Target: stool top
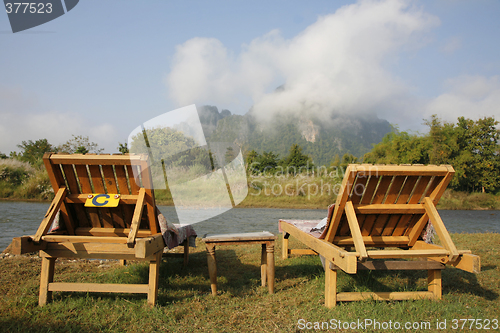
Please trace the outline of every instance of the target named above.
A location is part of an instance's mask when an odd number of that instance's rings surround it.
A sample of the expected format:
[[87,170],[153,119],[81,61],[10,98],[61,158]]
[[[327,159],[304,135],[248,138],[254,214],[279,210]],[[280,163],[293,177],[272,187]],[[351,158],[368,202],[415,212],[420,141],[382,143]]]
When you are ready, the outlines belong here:
[[257,241],[261,240],[265,241],[272,240],[276,240],[277,236],[267,231],[263,231],[261,232],[242,233],[222,234],[207,234],[203,236],[203,241],[207,242],[242,241]]

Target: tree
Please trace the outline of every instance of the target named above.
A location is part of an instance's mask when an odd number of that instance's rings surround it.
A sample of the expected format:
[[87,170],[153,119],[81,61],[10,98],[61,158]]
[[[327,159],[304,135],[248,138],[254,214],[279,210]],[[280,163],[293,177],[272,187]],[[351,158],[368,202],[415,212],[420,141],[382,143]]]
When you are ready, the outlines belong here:
[[119,146],[116,148],[118,149],[120,153],[125,154],[129,153],[129,150],[127,142],[123,143],[125,144],[119,143]]
[[8,156],[0,152],[0,159],[7,159],[8,157]]
[[451,164],[455,170],[455,174],[450,183],[452,189],[464,191],[473,191],[494,192],[500,188],[500,130],[495,127],[500,123],[492,117],[485,117],[476,121],[459,116],[457,124],[442,121],[435,114],[423,123],[430,127],[427,135],[417,135],[395,130],[385,136],[381,143],[375,145],[371,152],[364,155],[364,162],[382,164]]
[[98,148],[98,143],[90,142],[88,136],[85,137],[80,135],[78,136],[72,135],[72,139],[69,140],[65,143],[59,146],[58,149],[61,152],[72,154],[77,153],[85,154],[90,152],[91,153],[100,153],[105,150],[102,148]]
[[353,164],[358,163],[358,158],[353,155],[349,153],[345,153],[347,154],[344,154],[340,162],[340,167],[344,170],[346,169],[349,164]]
[[307,171],[311,170],[314,166],[311,157],[302,153],[302,148],[297,144],[293,144],[290,149],[289,153],[280,163],[281,166],[286,169],[289,174],[291,170],[294,175],[300,173],[304,169]]
[[23,150],[18,154],[14,152],[10,154],[13,158],[17,158],[23,161],[27,162],[31,164],[35,164],[40,161],[41,161],[45,152],[55,151],[57,150],[45,139],[40,139],[34,142],[32,140],[24,141],[20,144],[16,146]]
[[381,142],[373,147],[372,151],[364,155],[363,160],[365,163],[384,164],[429,164],[429,150],[431,146],[427,137],[420,136],[416,134],[410,134],[406,132],[399,132],[397,128],[393,128],[393,131],[385,135]]
[[500,160],[499,149],[500,131],[495,127],[500,123],[492,117],[486,117],[475,121],[460,116],[456,127],[457,133],[457,140],[459,152],[454,160],[454,164],[460,172],[460,176],[456,184],[460,189],[488,191],[491,192],[500,187]]

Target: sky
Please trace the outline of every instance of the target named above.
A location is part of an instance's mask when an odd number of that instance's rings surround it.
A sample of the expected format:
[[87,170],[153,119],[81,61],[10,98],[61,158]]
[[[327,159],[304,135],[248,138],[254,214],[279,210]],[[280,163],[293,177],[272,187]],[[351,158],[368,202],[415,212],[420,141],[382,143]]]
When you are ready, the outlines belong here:
[[81,0],[71,11],[54,20],[22,32],[12,33],[7,14],[0,14],[0,152],[18,151],[21,141],[44,139],[57,146],[78,135],[85,136],[112,154],[136,127],[161,114],[188,105],[212,105],[244,115],[251,107],[260,121],[269,121],[276,113],[307,114],[326,119],[333,115],[374,113],[403,130],[425,133],[424,120],[436,113],[443,121],[455,122],[459,116],[474,119],[493,116],[500,121],[500,2],[495,0],[367,1],[278,0],[274,1],[158,1]]

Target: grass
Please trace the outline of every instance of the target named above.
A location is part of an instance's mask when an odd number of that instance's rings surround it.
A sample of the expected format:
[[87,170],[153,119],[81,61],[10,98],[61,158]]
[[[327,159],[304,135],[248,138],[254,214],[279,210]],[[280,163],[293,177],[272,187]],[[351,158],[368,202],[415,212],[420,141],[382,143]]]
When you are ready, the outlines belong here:
[[[182,267],[182,259],[170,258],[161,265],[158,305],[152,308],[147,307],[145,295],[117,294],[54,293],[54,301],[43,308],[37,306],[40,268],[40,258],[35,255],[0,259],[0,331],[11,332],[248,332],[297,332],[300,319],[311,323],[329,321],[333,319],[349,322],[371,318],[380,322],[431,322],[434,328],[437,320],[447,320],[447,328],[441,332],[456,332],[451,327],[451,319],[467,318],[499,319],[500,296],[500,234],[451,234],[458,249],[468,249],[481,256],[482,273],[472,274],[452,268],[443,271],[443,299],[439,301],[424,300],[391,302],[366,301],[341,303],[332,309],[324,308],[324,274],[319,258],[314,256],[293,257],[287,260],[280,259],[281,241],[276,245],[276,274],[275,295],[270,295],[265,287],[260,287],[260,246],[224,246],[217,249],[219,296],[211,297],[204,245],[200,242],[191,254],[188,267]],[[135,262],[123,267],[112,261],[57,261],[55,280],[60,281],[131,283],[147,283],[147,264]],[[353,276],[340,272],[338,280],[339,291],[372,290],[381,291],[388,289],[398,291],[426,289],[426,272],[399,272],[401,273],[367,272]],[[290,246],[301,247],[292,238]]]

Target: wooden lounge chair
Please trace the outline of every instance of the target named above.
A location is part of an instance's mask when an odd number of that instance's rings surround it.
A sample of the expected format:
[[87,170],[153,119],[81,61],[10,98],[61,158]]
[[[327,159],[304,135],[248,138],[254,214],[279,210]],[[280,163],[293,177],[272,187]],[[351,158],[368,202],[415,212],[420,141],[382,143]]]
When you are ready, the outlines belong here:
[[[291,253],[316,253],[325,257],[325,306],[334,307],[337,301],[350,301],[366,299],[389,300],[417,299],[422,298],[441,299],[441,270],[446,264],[473,273],[480,272],[480,258],[466,250],[457,250],[436,209],[436,205],[446,188],[454,173],[452,166],[390,165],[358,165],[350,164],[347,169],[334,207],[328,215],[326,229],[322,234],[300,230],[301,220],[279,220],[280,229],[283,233],[283,260]],[[356,274],[359,269],[379,270],[428,270],[428,291],[410,292],[345,292],[337,293],[337,272],[338,268],[349,274]],[[435,229],[441,245],[428,244],[422,240],[421,235],[429,220]],[[288,239],[291,235],[313,250],[300,250],[296,252],[288,249]],[[418,260],[399,260],[401,259],[420,259]]]
[[[42,258],[39,304],[43,305],[50,301],[52,291],[110,292],[121,293],[146,293],[148,304],[154,305],[157,297],[159,268],[165,244],[160,230],[152,187],[147,155],[73,155],[46,153],[43,158],[55,195],[54,199],[35,235],[16,238],[13,243],[14,252],[20,254],[39,250]],[[149,284],[143,284],[53,283],[54,267],[56,258],[77,258],[139,260],[149,261]],[[48,232],[59,211],[63,232]],[[134,180],[134,168],[136,170],[141,186]],[[87,207],[90,201],[96,207]]]

